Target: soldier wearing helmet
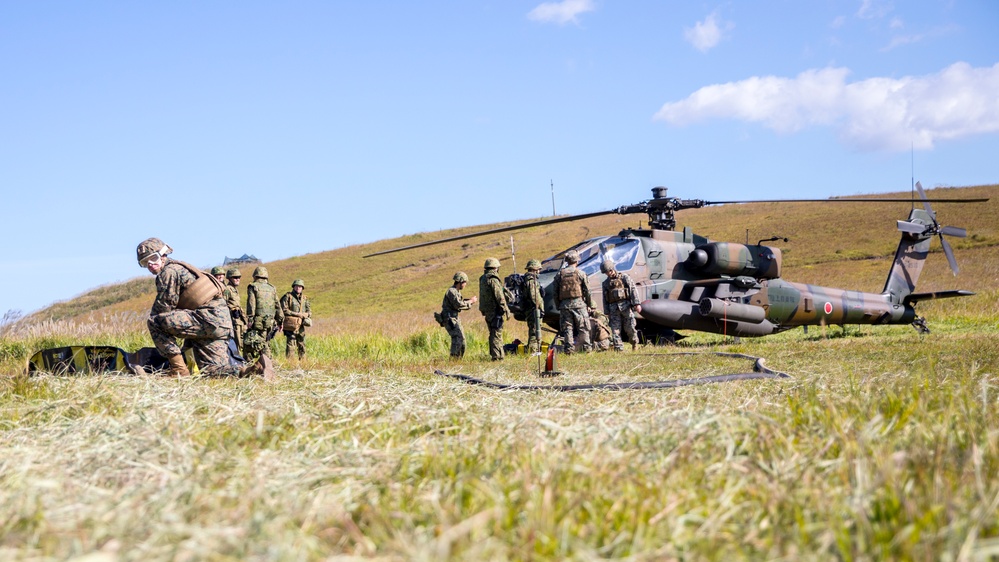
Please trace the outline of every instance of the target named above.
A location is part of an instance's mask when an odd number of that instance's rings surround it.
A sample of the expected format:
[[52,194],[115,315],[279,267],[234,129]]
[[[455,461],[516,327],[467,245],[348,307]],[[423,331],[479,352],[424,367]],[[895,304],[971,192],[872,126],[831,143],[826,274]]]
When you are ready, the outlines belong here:
[[479,279],[479,309],[485,319],[489,332],[489,342],[490,356],[493,361],[498,361],[504,359],[502,327],[504,320],[509,317],[509,310],[505,293],[505,288],[498,274],[500,263],[497,258],[492,257],[485,259],[483,275]]
[[474,296],[469,299],[464,298],[461,293],[469,281],[468,276],[460,270],[453,275],[453,285],[446,291],[441,305],[440,322],[451,338],[450,356],[453,360],[463,358],[466,348],[465,338],[462,325],[458,316],[461,311],[469,310],[478,299]]
[[188,264],[167,257],[174,250],[157,238],[150,238],[137,245],[138,264],[156,276],[157,295],[152,307],[147,325],[156,348],[169,364],[169,374],[173,376],[189,376],[190,371],[183,357],[183,351],[176,340],[183,337],[185,347],[192,350],[195,363],[204,376],[239,376],[262,375],[269,379],[274,375],[269,360],[247,365],[229,353],[228,341],[232,332],[231,318],[217,280]]
[[291,358],[293,350],[297,349],[298,360],[304,359],[306,354],[305,335],[306,328],[311,325],[311,307],[308,299],[304,294],[305,285],[303,279],[295,279],[292,284],[292,290],[283,295],[280,301],[281,309],[284,317],[283,324],[283,331],[286,338],[286,358]]
[[216,266],[211,269],[211,275],[215,276],[215,277],[220,283],[225,284],[226,276],[225,277],[226,272],[225,268],[220,266]]
[[538,275],[542,265],[538,259],[530,259],[526,266],[526,273],[524,277],[524,310],[528,326],[528,349],[534,352],[540,351],[540,329],[541,321],[544,311],[544,300]]
[[601,264],[601,271],[608,276],[602,283],[604,312],[609,318],[609,323],[612,333],[612,343],[616,351],[623,351],[623,345],[621,335],[622,328],[634,351],[637,347],[638,338],[637,334],[635,314],[641,312],[640,300],[636,286],[632,279],[627,274],[618,272],[613,261],[606,259]]
[[244,341],[244,356],[249,359],[261,356],[270,357],[271,353],[269,342],[276,330],[283,322],[283,317],[278,298],[276,289],[268,280],[268,272],[265,266],[257,266],[253,272],[254,282],[247,287],[247,302],[246,309],[248,328]]
[[239,286],[241,281],[241,271],[236,267],[232,267],[225,273],[226,281],[226,285],[223,294],[231,316],[235,341],[236,339],[237,349],[242,350],[247,326],[247,318],[240,302]]
[[568,355],[575,351],[576,344],[575,339],[579,338],[581,349],[585,352],[591,351],[589,315],[587,310],[594,308],[587,281],[587,276],[576,267],[579,261],[578,251],[570,250],[564,256],[565,265],[555,276],[553,283],[555,301],[558,305],[560,316],[560,331],[565,341],[565,350]]
[[612,331],[608,321],[607,315],[595,309],[590,311],[591,337],[591,343],[594,350],[599,351],[607,351],[611,346]]

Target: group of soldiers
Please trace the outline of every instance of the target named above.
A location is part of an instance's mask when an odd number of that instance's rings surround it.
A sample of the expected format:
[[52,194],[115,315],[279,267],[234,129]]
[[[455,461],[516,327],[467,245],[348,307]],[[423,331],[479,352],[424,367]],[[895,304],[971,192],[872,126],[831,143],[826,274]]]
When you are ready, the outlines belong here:
[[295,350],[299,359],[305,359],[305,329],[312,324],[310,303],[304,294],[305,282],[297,278],[292,284],[292,289],[278,300],[276,288],[269,283],[267,269],[259,265],[253,272],[254,282],[248,286],[245,312],[240,305],[239,288],[242,273],[237,268],[214,267],[209,275],[188,264],[168,257],[174,250],[158,238],[149,238],[136,246],[138,264],[156,276],[157,295],[151,310],[147,325],[156,348],[168,363],[168,374],[175,376],[191,375],[177,340],[182,337],[185,348],[192,349],[195,362],[204,376],[274,376],[269,341],[280,328],[286,336],[286,357],[290,358]]
[[[585,352],[610,349],[623,351],[622,331],[634,350],[638,342],[635,314],[641,312],[639,296],[634,283],[628,275],[617,271],[612,260],[603,260],[600,270],[607,276],[603,283],[603,313],[597,311],[588,287],[586,274],[578,269],[579,254],[571,249],[564,256],[564,267],[556,273],[552,286],[553,298],[559,309],[559,333],[565,344],[565,353],[570,354],[577,350]],[[452,286],[445,292],[439,321],[451,337],[450,356],[455,359],[463,357],[466,348],[464,332],[458,313],[471,308],[477,302],[489,332],[489,353],[493,362],[504,359],[502,324],[511,317],[507,292],[499,276],[500,261],[491,257],[485,260],[483,273],[479,279],[479,296],[465,299],[461,292],[470,280],[464,272],[455,272]],[[540,351],[540,332],[544,309],[544,295],[538,277],[541,267],[539,260],[533,259],[527,263],[521,297],[529,332],[528,349],[534,352]]]

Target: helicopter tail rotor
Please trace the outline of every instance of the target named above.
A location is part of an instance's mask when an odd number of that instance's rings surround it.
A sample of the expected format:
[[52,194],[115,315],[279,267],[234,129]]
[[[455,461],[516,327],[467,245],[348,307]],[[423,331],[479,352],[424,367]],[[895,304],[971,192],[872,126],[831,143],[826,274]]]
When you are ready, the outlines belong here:
[[964,228],[949,226],[941,226],[937,220],[935,212],[931,208],[930,201],[922,187],[920,182],[916,182],[915,186],[922,200],[923,206],[932,221],[932,225],[924,225],[917,223],[902,221],[898,221],[898,227],[900,231],[923,236],[939,236],[940,242],[954,276],[958,274],[959,268],[951,246],[944,236],[951,236],[962,238],[967,237],[967,232]]

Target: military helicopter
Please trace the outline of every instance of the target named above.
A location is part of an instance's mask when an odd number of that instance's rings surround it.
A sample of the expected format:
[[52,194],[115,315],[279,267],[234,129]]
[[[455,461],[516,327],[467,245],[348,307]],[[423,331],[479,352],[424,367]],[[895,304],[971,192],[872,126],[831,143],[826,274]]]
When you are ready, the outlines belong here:
[[[552,284],[568,250],[579,252],[578,268],[586,274],[595,308],[602,309],[602,260],[612,260],[619,272],[627,273],[635,282],[642,304],[637,326],[647,341],[675,341],[683,337],[676,330],[692,330],[739,337],[761,337],[808,325],[889,324],[911,324],[922,333],[929,332],[924,319],[916,315],[915,306],[924,300],[973,295],[971,291],[959,290],[913,293],[933,238],[938,236],[953,273],[957,275],[958,265],[945,236],[966,237],[966,229],[940,225],[929,203],[982,203],[989,199],[929,199],[918,181],[915,185],[924,208],[913,207],[906,221],[896,221],[901,238],[882,293],[869,293],[791,282],[781,278],[782,250],[761,243],[780,240],[777,236],[754,245],[713,241],[694,233],[688,226],[676,232],[675,212],[712,205],[745,203],[842,202],[910,202],[914,200],[891,198],[785,199],[730,201],[670,198],[665,187],[654,187],[651,200],[603,211],[554,218],[431,241],[370,254],[364,258],[475,237],[613,214],[647,214],[649,229],[624,229],[616,235],[590,238],[544,260],[539,277],[545,300],[543,322],[557,330],[559,314]],[[514,285],[518,273],[506,277],[507,286]],[[512,303],[516,319],[523,320]]]

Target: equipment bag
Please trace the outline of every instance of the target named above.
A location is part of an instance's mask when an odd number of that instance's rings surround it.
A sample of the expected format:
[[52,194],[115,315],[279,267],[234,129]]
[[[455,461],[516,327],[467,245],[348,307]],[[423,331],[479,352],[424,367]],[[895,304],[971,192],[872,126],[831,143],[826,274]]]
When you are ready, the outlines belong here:
[[212,300],[221,296],[225,289],[222,283],[213,275],[208,274],[189,264],[176,260],[172,261],[186,268],[194,274],[196,278],[194,282],[184,289],[180,296],[177,304],[177,308],[187,310],[194,310],[203,306]]

